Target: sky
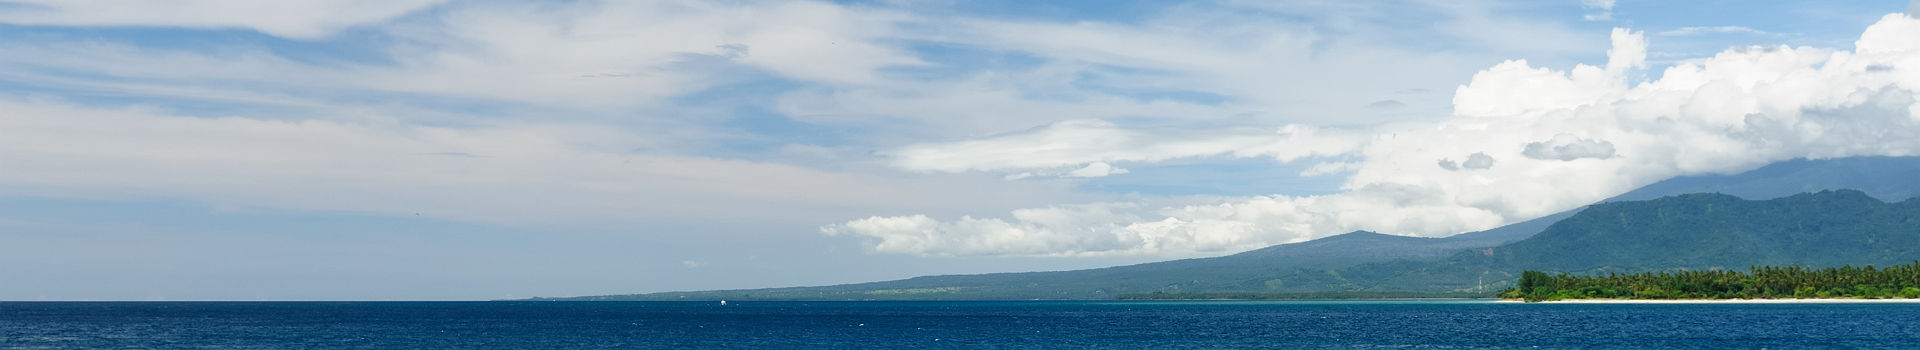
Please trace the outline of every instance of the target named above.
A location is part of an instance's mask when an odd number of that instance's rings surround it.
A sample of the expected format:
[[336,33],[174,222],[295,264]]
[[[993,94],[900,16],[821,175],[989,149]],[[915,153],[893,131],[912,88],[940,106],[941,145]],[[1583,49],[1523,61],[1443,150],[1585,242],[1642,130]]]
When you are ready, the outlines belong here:
[[185,0],[0,0],[0,300],[475,300],[836,284],[943,274],[1073,269],[1219,255],[1361,230],[1429,238],[1476,231],[1563,211],[1675,176],[1735,173],[1787,159],[1920,154],[1920,1],[1206,1],[795,1]]

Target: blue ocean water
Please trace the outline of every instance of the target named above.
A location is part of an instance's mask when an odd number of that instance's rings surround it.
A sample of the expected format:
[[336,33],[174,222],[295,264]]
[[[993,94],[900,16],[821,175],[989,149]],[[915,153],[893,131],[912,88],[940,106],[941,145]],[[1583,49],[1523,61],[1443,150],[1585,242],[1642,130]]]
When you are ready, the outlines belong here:
[[1520,304],[1473,301],[1032,302],[734,302],[724,306],[709,302],[209,302],[0,303],[0,348],[869,348],[1643,348],[1908,348],[1920,346],[1920,304],[1714,304],[1710,305]]

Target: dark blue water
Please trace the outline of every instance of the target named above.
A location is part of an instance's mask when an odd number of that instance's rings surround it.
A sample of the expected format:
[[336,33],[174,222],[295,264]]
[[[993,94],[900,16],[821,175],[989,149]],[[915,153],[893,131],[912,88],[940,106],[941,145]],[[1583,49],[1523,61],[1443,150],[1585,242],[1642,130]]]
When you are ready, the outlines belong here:
[[983,348],[1519,348],[1523,347],[1686,348],[1908,348],[1920,345],[1920,304],[1629,305],[1501,304],[1482,302],[1375,302],[736,302],[726,306],[701,302],[410,302],[370,303],[270,302],[216,303],[0,303],[0,348]]

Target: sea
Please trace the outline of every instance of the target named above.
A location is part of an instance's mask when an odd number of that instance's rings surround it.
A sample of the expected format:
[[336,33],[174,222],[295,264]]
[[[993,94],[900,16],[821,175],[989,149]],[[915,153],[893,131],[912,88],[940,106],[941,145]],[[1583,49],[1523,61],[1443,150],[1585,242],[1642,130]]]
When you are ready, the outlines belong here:
[[0,302],[0,349],[134,348],[243,349],[570,349],[615,348],[668,349],[846,349],[1001,348],[1024,349],[1186,349],[1253,348],[1317,349],[1640,348],[1660,349],[1813,348],[1920,348],[1920,304],[1530,304],[1467,300],[1359,301],[1025,301],[915,302],[893,301],[821,302],[579,302],[545,301],[471,302]]

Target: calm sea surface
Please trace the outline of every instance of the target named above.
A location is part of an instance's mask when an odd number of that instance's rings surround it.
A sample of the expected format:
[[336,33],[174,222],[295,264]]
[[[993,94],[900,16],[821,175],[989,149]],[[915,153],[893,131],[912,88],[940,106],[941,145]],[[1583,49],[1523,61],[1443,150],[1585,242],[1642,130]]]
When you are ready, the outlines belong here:
[[1576,304],[1501,304],[1473,301],[1100,302],[1035,302],[734,302],[727,306],[704,302],[364,302],[0,303],[0,348],[956,348],[1810,348],[1920,348],[1920,304],[1614,305]]

